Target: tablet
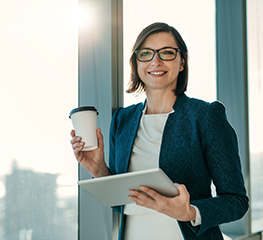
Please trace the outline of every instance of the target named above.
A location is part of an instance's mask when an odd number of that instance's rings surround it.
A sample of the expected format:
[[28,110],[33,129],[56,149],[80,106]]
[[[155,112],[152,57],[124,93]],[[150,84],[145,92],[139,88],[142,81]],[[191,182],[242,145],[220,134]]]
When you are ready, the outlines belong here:
[[97,178],[96,179],[82,180],[77,183],[86,190],[106,206],[115,206],[127,204],[135,202],[128,199],[130,189],[139,190],[140,185],[146,186],[153,189],[162,195],[169,197],[173,197],[178,195],[178,191],[176,187],[166,174],[159,168],[120,174]]

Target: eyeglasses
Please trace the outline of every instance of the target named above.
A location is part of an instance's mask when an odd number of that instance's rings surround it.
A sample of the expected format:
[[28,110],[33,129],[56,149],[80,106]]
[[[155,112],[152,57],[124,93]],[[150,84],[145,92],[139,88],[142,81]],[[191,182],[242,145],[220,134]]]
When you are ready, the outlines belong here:
[[177,51],[181,52],[181,50],[177,48],[167,47],[165,47],[158,50],[154,50],[149,48],[139,49],[135,51],[136,56],[139,61],[142,62],[147,62],[151,61],[154,57],[156,53],[157,53],[160,59],[166,61],[170,61],[174,60],[177,56]]

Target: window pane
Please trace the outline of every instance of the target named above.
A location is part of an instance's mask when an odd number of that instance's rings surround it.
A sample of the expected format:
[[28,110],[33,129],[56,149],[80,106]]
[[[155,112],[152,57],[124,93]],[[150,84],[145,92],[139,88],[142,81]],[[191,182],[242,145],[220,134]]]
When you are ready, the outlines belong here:
[[[216,99],[216,92],[215,35],[215,4],[214,0],[188,0],[184,1],[176,0],[163,0],[161,5],[163,9],[160,9],[160,2],[149,0],[123,0],[124,8],[124,91],[126,91],[130,75],[129,59],[132,47],[140,31],[148,25],[154,22],[165,22],[174,27],[179,31],[187,45],[189,53],[189,76],[188,89],[186,93],[189,96],[204,99],[202,100],[212,101]],[[136,98],[130,94],[124,93],[124,105],[126,106],[140,101],[144,101],[145,95]]]
[[68,240],[77,239],[77,165],[74,159],[69,142],[70,138],[71,123],[68,117],[70,110],[77,105],[77,27],[74,21],[73,9],[76,9],[77,2],[72,0],[65,1],[61,0],[31,1],[10,0],[0,2],[0,78],[1,82],[0,95],[1,112],[0,159],[0,239],[17,240],[45,239]]
[[251,0],[247,2],[248,45],[248,70],[249,84],[248,82],[249,90],[249,130],[250,152],[250,165],[251,187],[251,206],[252,228],[252,233],[263,231],[263,144],[262,144],[263,128],[263,53],[262,41],[263,37],[263,18],[262,14],[263,8],[263,0]]

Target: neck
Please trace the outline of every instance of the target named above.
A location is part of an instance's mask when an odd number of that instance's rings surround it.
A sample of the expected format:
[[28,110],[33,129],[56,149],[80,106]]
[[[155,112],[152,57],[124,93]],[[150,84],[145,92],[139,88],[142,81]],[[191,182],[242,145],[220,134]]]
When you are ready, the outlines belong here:
[[177,96],[174,95],[174,92],[171,92],[171,94],[147,94],[147,91],[146,93],[147,97],[146,112],[144,113],[149,114],[155,114],[168,113],[172,111],[174,103],[177,97]]

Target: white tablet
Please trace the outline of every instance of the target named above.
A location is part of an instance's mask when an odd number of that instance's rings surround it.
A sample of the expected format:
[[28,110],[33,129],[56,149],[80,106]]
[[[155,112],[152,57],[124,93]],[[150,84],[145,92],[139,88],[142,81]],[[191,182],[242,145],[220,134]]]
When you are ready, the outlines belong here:
[[164,172],[161,169],[158,168],[154,169],[140,171],[132,172],[121,174],[108,176],[99,178],[86,180],[82,180],[77,183],[86,190],[106,206],[115,206],[127,204],[135,202],[128,199],[130,189],[139,190],[140,185],[146,186],[155,190],[159,193],[165,196],[169,197],[173,197],[178,195],[178,191],[174,184]]

